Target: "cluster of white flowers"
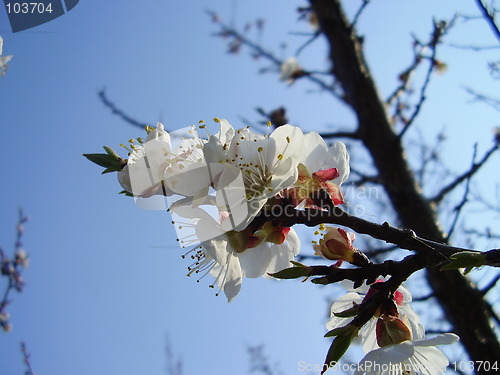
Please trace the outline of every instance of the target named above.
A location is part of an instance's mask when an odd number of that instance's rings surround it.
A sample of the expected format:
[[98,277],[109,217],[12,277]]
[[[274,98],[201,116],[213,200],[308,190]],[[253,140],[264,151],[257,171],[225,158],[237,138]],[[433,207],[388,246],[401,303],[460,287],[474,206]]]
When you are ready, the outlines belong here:
[[[129,157],[125,166],[116,154],[106,148],[107,155],[87,155],[92,161],[118,171],[118,180],[127,193],[138,199],[158,198],[165,205],[165,196],[171,213],[181,247],[190,249],[182,256],[193,260],[188,269],[188,275],[198,275],[198,281],[209,274],[216,280],[209,286],[222,290],[230,302],[240,291],[243,278],[267,277],[271,274],[294,272],[291,263],[300,250],[300,240],[293,229],[284,225],[280,218],[306,209],[314,213],[345,202],[340,187],[349,175],[349,157],[345,145],[339,142],[329,146],[316,131],[304,134],[300,128],[289,125],[279,126],[271,132],[271,123],[265,135],[255,132],[248,127],[236,129],[226,120],[215,118],[217,130],[212,135],[204,122],[183,130],[182,136],[175,132],[168,133],[160,122],[155,129],[148,127],[146,139],[129,140]],[[366,354],[357,367],[355,374],[417,374],[436,375],[444,371],[449,361],[435,345],[451,344],[459,338],[453,334],[443,334],[431,339],[425,339],[425,331],[418,316],[410,306],[411,294],[403,285],[378,307],[372,318],[360,328],[354,320],[380,288],[373,285],[347,289],[348,293],[333,303],[331,318],[327,324],[328,336],[336,336],[340,343],[336,348],[343,347],[353,339],[361,341]],[[369,259],[352,244],[356,236],[343,229],[321,224],[315,234],[322,237],[312,245],[317,255],[338,262],[332,267],[339,267],[344,260],[361,268],[370,264]],[[305,265],[294,263],[301,276]]]
[[147,129],[149,133],[145,140],[131,140],[129,159],[126,166],[118,174],[118,180],[126,191],[136,197],[167,196],[181,246],[192,248],[186,255],[194,260],[189,269],[189,274],[210,274],[216,278],[213,286],[217,285],[225,294],[230,302],[238,293],[243,277],[254,278],[267,275],[291,266],[290,262],[300,251],[300,242],[294,230],[281,224],[265,212],[279,213],[279,208],[291,203],[298,209],[322,209],[315,204],[314,195],[323,190],[329,195],[332,203],[337,205],[344,202],[339,188],[349,175],[349,157],[344,144],[339,142],[329,147],[316,132],[304,134],[300,128],[286,124],[265,135],[254,132],[248,127],[235,130],[227,120],[215,119],[219,128],[216,134],[210,134],[204,122],[190,128],[177,144],[173,141],[174,135],[165,131],[161,123],[154,129]]
[[6,75],[5,74],[7,66],[7,63],[12,59],[12,55],[8,55],[2,56],[3,50],[3,39],[0,35],[0,76]]
[[[449,362],[446,356],[435,346],[452,344],[458,340],[458,336],[451,333],[442,334],[430,339],[425,339],[425,330],[418,316],[409,304],[412,299],[411,294],[404,286],[400,286],[393,296],[392,300],[381,306],[375,315],[360,329],[358,338],[361,342],[366,355],[360,361],[354,374],[387,375],[414,374],[437,375],[444,372]],[[327,329],[331,330],[342,327],[350,323],[353,318],[347,318],[339,317],[339,313],[359,305],[368,299],[375,293],[375,289],[365,285],[355,289],[347,288],[349,292],[333,303],[331,307],[331,318],[327,324]],[[383,282],[380,278],[377,282]]]

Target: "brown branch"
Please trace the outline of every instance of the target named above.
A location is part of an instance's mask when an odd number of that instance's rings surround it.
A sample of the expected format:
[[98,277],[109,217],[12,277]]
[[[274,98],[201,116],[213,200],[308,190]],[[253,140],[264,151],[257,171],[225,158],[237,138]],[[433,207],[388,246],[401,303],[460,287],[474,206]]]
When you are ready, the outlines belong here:
[[472,249],[456,247],[430,240],[416,235],[412,230],[406,229],[402,229],[392,226],[386,222],[379,224],[368,221],[349,214],[338,207],[331,207],[327,210],[323,211],[318,209],[295,210],[293,205],[286,205],[282,207],[280,216],[275,216],[272,211],[268,212],[265,211],[260,215],[261,219],[270,220],[276,220],[286,227],[290,227],[296,224],[301,224],[312,227],[322,224],[330,224],[341,225],[349,228],[360,234],[366,234],[373,238],[381,240],[395,245],[400,248],[419,252],[427,256],[427,258],[435,263],[448,260],[448,257],[456,253],[467,251],[481,253],[481,251]]
[[498,26],[496,25],[494,17],[495,16],[494,12],[489,10],[484,4],[481,0],[476,0],[476,3],[482,14],[484,19],[486,20],[497,39],[500,41],[500,30]]
[[[357,35],[348,22],[339,0],[309,0],[317,16],[321,30],[330,46],[329,56],[333,67],[332,71],[342,88],[346,102],[350,104],[357,117],[359,130],[362,141],[370,154],[382,180],[384,188],[399,219],[403,226],[414,229],[418,236],[431,239],[444,244],[446,238],[438,222],[435,209],[421,193],[421,189],[416,182],[408,164],[399,138],[394,132],[383,102],[380,98],[363,55],[362,46]],[[472,360],[493,361],[500,359],[500,345],[495,332],[490,324],[491,315],[488,304],[474,285],[457,271],[441,272],[436,268],[429,268],[427,272],[427,280],[453,329],[461,338],[461,342]]]
[[[271,52],[254,42],[232,27],[225,24],[221,21],[217,19],[217,23],[221,29],[221,32],[216,35],[232,38],[240,44],[238,45],[245,45],[253,51],[253,55],[265,58],[272,63],[275,67],[280,68],[284,60],[278,58]],[[304,70],[300,78],[306,79],[316,84],[323,90],[327,91],[339,100],[344,101],[343,96],[337,92],[334,85],[330,85],[317,77],[311,72]],[[213,14],[209,12],[209,16]]]

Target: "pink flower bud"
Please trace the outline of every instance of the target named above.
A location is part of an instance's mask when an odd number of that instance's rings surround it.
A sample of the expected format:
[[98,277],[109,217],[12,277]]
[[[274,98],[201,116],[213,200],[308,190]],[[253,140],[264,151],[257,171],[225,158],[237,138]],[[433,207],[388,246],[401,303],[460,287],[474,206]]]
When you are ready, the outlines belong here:
[[345,230],[340,228],[328,227],[326,233],[322,239],[321,238],[318,245],[314,245],[314,249],[318,255],[326,259],[335,260],[344,260],[353,263],[354,261],[354,253],[358,251],[352,244],[355,238],[355,234],[346,232]]
[[[411,340],[412,336],[406,316],[403,316],[403,319],[400,319],[394,316],[389,315],[385,315],[377,320],[376,328],[376,332],[377,344],[381,347],[391,345],[398,344],[404,341]],[[404,322],[406,319],[406,323]]]

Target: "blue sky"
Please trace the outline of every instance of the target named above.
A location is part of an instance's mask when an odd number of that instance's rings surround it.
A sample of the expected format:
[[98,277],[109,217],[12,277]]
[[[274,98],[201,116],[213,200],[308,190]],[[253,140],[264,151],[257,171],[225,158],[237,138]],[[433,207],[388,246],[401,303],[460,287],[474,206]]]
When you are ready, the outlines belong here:
[[[199,283],[185,277],[186,267],[167,213],[139,210],[129,198],[116,194],[121,190],[114,175],[100,176],[100,169],[82,157],[83,153],[100,152],[103,144],[114,147],[144,133],[122,122],[100,103],[96,92],[105,87],[110,98],[134,117],[154,125],[159,119],[172,130],[215,117],[225,117],[238,127],[241,117],[256,119],[255,106],[273,109],[284,104],[295,124],[307,130],[321,130],[332,124],[349,126],[353,121],[352,114],[307,83],[298,82],[290,88],[278,80],[278,74],[257,74],[263,63],[251,60],[245,50],[238,56],[227,55],[225,42],[211,35],[217,30],[204,11],[211,8],[228,21],[233,13],[238,26],[262,16],[267,22],[262,42],[281,57],[287,57],[305,40],[288,32],[309,31],[306,23],[296,23],[295,8],[304,4],[298,1],[165,1],[119,2],[82,0],[71,12],[49,23],[12,35],[4,9],[0,9],[0,34],[4,39],[4,54],[14,55],[6,76],[0,79],[0,126],[2,137],[0,247],[11,250],[18,207],[22,206],[31,218],[23,241],[32,261],[25,274],[26,290],[9,306],[14,330],[0,338],[0,374],[23,374],[19,343],[22,339],[27,343],[37,374],[165,374],[166,358],[164,352],[167,334],[175,352],[183,358],[186,373],[247,373],[248,364],[245,346],[264,344],[273,364],[286,373],[297,373],[297,362],[322,363],[329,342],[322,338],[327,310],[326,298],[339,293],[305,283],[246,280],[239,296],[230,304],[207,287],[209,281]],[[448,71],[432,81],[428,103],[416,125],[425,126],[424,139],[429,139],[445,126],[450,146],[442,150],[445,160],[454,161],[458,172],[469,165],[474,140],[482,151],[490,145],[497,112],[481,104],[472,105],[460,86],[470,86],[491,94],[499,93],[483,65],[488,56],[498,60],[498,51],[480,54],[444,47],[439,57],[450,65]],[[384,97],[395,87],[397,74],[410,62],[410,32],[426,38],[431,28],[431,16],[449,18],[458,7],[468,14],[477,12],[472,1],[391,1],[373,1],[360,22],[360,30],[367,35],[365,41],[368,59]],[[463,24],[449,40],[465,43],[492,44],[496,43],[485,24]],[[310,69],[327,69],[324,42],[320,41],[299,58]],[[497,182],[492,177],[498,163],[497,157],[482,174],[482,188],[488,193]],[[279,46],[282,40],[289,40],[289,48],[281,53]],[[369,217],[379,222],[384,214],[372,212]]]

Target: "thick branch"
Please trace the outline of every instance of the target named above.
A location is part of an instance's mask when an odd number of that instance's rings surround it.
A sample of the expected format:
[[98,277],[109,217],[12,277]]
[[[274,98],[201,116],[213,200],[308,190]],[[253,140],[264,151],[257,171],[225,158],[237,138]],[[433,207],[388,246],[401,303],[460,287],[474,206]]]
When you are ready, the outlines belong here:
[[[346,101],[357,115],[359,131],[364,144],[371,155],[392,205],[403,226],[414,229],[417,235],[442,243],[447,240],[438,223],[435,210],[421,193],[421,189],[416,182],[407,162],[399,137],[395,134],[364,59],[359,39],[346,18],[339,0],[309,0],[317,15],[321,29],[330,46],[330,58],[337,81],[341,84]],[[435,268],[429,268],[427,272],[427,279],[453,328],[458,335],[472,360],[493,361],[500,359],[500,345],[490,322],[491,316],[489,306],[475,286],[458,272],[441,272]]]

